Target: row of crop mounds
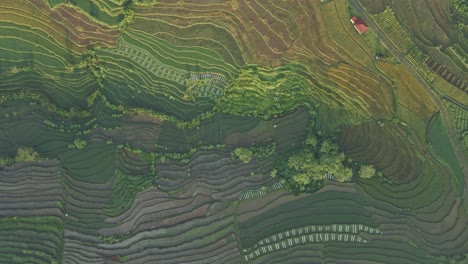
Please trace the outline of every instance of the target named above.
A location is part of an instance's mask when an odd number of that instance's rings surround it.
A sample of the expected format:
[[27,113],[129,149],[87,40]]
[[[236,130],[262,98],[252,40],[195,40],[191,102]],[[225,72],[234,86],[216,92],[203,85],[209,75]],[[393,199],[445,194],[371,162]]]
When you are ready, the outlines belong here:
[[65,196],[61,179],[61,174],[58,161],[48,161],[46,162],[18,163],[0,170],[0,263],[60,263],[63,244],[63,208]]
[[271,185],[267,186],[263,186],[260,188],[251,190],[247,190],[241,193],[239,197],[238,198],[239,201],[241,201],[259,198],[265,196],[282,189],[284,188],[280,182],[276,182]]
[[[229,207],[229,202],[241,192],[243,187],[250,188],[260,185],[271,177],[252,177],[243,172],[242,166],[232,166],[232,170],[226,170],[226,162],[236,164],[240,162],[231,160],[227,150],[197,151],[187,164],[172,161],[160,162],[156,164],[156,170],[158,182],[162,190],[169,191],[169,195],[154,188],[149,189],[140,193],[129,210],[118,216],[106,219],[105,222],[118,226],[100,229],[103,239],[112,243],[98,245],[103,255],[130,262],[157,261],[167,263],[177,263],[194,261],[215,263],[221,261],[240,262],[240,255],[236,246],[234,236],[234,220],[233,207]],[[236,172],[237,167],[240,173]]]
[[[261,240],[271,236],[288,230],[300,228],[307,226],[322,226],[334,224],[361,224],[369,226],[375,226],[375,223],[370,219],[371,215],[357,203],[349,199],[351,194],[332,192],[325,192],[314,196],[307,196],[301,199],[275,207],[255,217],[246,220],[246,221],[238,223],[239,236],[241,247],[245,249],[253,247]],[[255,205],[251,202],[241,203],[242,206],[255,208]],[[321,231],[326,232],[326,228]]]
[[[437,263],[428,253],[439,255],[443,248],[452,248],[445,254],[453,254],[464,249],[463,240],[467,235],[464,231],[460,233],[461,228],[466,227],[466,217],[457,215],[460,203],[451,204],[446,202],[453,198],[453,194],[444,197],[429,207],[414,213],[402,213],[400,208],[378,201],[362,192],[356,193],[356,185],[334,183],[329,182],[320,192],[300,197],[292,197],[286,194],[276,193],[271,196],[241,203],[238,208],[238,233],[245,260],[255,259],[255,263],[283,263],[287,255],[287,263],[298,263],[305,259],[318,261],[337,262],[348,261],[352,263],[360,263],[367,261],[380,263],[385,258],[387,263]],[[342,231],[346,233],[346,224],[350,227],[349,231],[353,231],[354,224],[350,222],[355,222],[359,231],[359,224],[374,226],[378,225],[383,234],[358,233],[361,237],[371,243],[359,243],[356,236],[354,241],[331,241],[331,235],[334,225],[337,232],[342,225]],[[322,226],[322,237],[314,235],[312,244],[304,231],[308,225],[311,232],[311,226],[315,226],[316,231]],[[441,234],[451,240],[450,245],[444,245],[443,239],[438,238]],[[433,229],[440,224],[448,225],[446,229]],[[285,243],[278,243],[281,233]],[[324,233],[329,233],[328,241],[325,241]],[[458,218],[455,222],[444,218]],[[411,243],[401,243],[409,240]],[[290,237],[286,237],[288,231]]]
[[124,42],[122,39],[118,50],[111,50],[109,51],[121,55],[126,56],[137,62],[138,65],[146,69],[159,78],[165,79],[169,81],[172,81],[185,86],[190,90],[188,96],[207,97],[214,99],[219,98],[224,92],[227,85],[227,81],[225,77],[221,75],[212,73],[192,73],[186,70],[182,70],[163,63],[157,59],[145,50]]
[[[197,114],[211,109],[213,104],[212,100],[222,95],[227,83],[227,77],[231,77],[235,73],[236,69],[224,64],[221,58],[213,50],[198,48],[176,47],[170,42],[164,39],[155,37],[140,31],[129,29],[120,41],[119,49],[105,49],[98,51],[98,56],[104,61],[108,71],[104,80],[105,94],[113,104],[137,104],[141,107],[153,109],[185,119],[192,118]],[[188,87],[192,82],[197,88],[189,92]]]
[[382,232],[377,229],[360,224],[333,224],[331,225],[314,225],[302,227],[281,232],[270,236],[259,241],[251,248],[243,250],[245,260],[251,260],[263,255],[279,250],[284,249],[298,245],[302,245],[310,243],[323,243],[335,241],[354,243],[371,243],[357,234],[363,232],[373,233],[378,234]]
[[430,59],[425,63],[431,68],[439,75],[447,81],[453,85],[459,88],[465,92],[468,93],[468,85],[466,81],[460,78],[448,70],[445,66],[441,64],[436,61]]

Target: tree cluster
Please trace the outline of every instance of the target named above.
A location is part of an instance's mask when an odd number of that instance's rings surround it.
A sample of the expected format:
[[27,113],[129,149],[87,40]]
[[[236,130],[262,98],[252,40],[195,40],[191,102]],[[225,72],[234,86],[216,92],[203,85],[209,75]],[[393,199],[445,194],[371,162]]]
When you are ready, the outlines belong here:
[[339,150],[338,145],[332,141],[333,137],[327,135],[322,131],[318,131],[309,134],[305,141],[304,146],[283,159],[279,164],[277,170],[283,184],[294,193],[315,191],[323,182],[326,178],[326,175],[332,175],[336,181],[343,182],[351,179],[353,175],[353,169],[356,170],[359,168],[359,175],[364,178],[372,178],[376,173],[376,169],[371,165],[361,166],[353,162],[345,156],[344,152]]
[[17,151],[17,156],[16,154],[15,160],[16,162],[33,161],[37,160],[39,159],[39,155],[33,148],[29,147],[20,147]]

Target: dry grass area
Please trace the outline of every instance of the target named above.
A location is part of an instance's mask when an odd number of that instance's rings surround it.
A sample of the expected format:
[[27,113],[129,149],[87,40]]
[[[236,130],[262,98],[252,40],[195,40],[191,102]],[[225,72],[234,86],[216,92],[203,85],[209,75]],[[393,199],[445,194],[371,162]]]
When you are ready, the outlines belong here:
[[409,109],[416,115],[426,122],[428,122],[432,115],[438,110],[437,105],[433,101],[430,96],[419,84],[406,68],[401,64],[396,65],[384,62],[377,63],[378,67],[391,76],[396,81],[396,89],[397,99],[400,104]]

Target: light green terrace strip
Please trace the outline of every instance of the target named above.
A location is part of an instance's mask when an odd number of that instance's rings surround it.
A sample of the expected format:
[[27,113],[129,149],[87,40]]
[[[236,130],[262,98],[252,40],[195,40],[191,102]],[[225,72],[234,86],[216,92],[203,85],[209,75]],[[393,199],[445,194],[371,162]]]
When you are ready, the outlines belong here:
[[247,190],[243,192],[243,193],[239,195],[238,201],[241,201],[253,199],[263,197],[275,192],[284,188],[282,184],[279,182],[278,182],[266,187],[260,187],[259,189],[251,190]]

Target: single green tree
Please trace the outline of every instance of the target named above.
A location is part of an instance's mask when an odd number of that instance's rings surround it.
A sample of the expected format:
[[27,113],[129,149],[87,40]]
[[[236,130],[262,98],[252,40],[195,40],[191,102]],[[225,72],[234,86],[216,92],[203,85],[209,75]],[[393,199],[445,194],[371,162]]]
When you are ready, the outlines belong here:
[[273,169],[270,173],[270,175],[273,179],[274,178],[277,176],[277,169]]
[[5,166],[10,165],[14,163],[14,159],[11,158],[6,156],[0,156],[0,166]]
[[299,185],[303,185],[301,186],[307,185],[309,184],[311,180],[309,175],[305,173],[300,173],[293,176],[294,181]]
[[359,176],[366,179],[374,177],[376,174],[376,169],[372,166],[374,165],[365,165],[361,167],[359,172]]
[[312,134],[310,134],[306,139],[306,144],[312,146],[312,147],[316,147],[316,146],[318,142],[318,140],[316,136]]
[[231,156],[235,158],[236,157],[237,157],[243,161],[245,163],[249,163],[253,156],[253,152],[250,149],[241,147],[234,149]]
[[82,149],[86,147],[87,145],[87,141],[80,139],[75,139],[74,142],[74,146],[78,149]]

